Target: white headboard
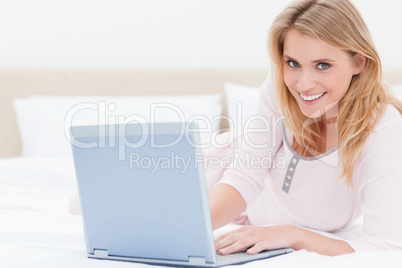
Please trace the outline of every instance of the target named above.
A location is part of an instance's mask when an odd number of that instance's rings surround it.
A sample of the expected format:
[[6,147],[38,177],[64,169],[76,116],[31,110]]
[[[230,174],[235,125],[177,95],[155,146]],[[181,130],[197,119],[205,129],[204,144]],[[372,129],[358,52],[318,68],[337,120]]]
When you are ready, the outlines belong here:
[[45,69],[0,69],[0,88],[1,92],[0,105],[0,158],[21,156],[21,140],[18,129],[12,99],[35,95],[137,95],[165,95],[223,93],[224,83],[229,82],[253,86],[259,86],[268,74],[268,70],[210,69],[124,69],[120,70],[96,69],[65,70]]
[[[166,95],[223,93],[224,83],[228,82],[259,87],[268,74],[268,70],[230,69],[123,69],[119,70],[95,69],[0,69],[0,88],[1,92],[0,105],[0,158],[21,156],[21,141],[13,105],[13,99],[35,95],[139,95]],[[390,85],[397,84],[402,84],[402,70],[384,72],[384,82]]]

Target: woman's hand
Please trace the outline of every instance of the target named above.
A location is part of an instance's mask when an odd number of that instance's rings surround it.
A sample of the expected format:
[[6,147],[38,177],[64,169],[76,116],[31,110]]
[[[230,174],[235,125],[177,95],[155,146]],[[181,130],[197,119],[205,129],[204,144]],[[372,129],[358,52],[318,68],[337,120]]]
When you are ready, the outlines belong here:
[[248,254],[256,254],[262,251],[283,248],[292,248],[295,250],[303,249],[321,254],[333,256],[348,253],[354,252],[350,245],[344,241],[327,237],[314,232],[291,225],[279,225],[275,226],[245,226],[222,235],[215,240],[215,246],[218,253],[223,255],[246,250]]
[[295,226],[289,225],[280,225],[276,226],[245,226],[222,235],[215,240],[215,246],[218,253],[223,255],[246,250],[248,254],[255,254],[265,250],[269,250],[281,248],[292,248],[297,238],[297,230]]

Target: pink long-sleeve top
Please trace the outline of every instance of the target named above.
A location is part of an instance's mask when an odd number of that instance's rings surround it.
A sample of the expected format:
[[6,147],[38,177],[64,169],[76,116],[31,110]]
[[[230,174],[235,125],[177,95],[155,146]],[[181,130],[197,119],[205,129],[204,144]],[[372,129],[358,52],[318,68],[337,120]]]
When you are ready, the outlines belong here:
[[362,232],[357,239],[347,241],[354,250],[402,250],[402,115],[390,104],[385,113],[367,139],[353,172],[353,189],[342,181],[336,182],[342,170],[337,147],[315,157],[303,157],[292,149],[293,135],[284,127],[275,98],[274,88],[270,77],[263,84],[260,90],[260,101],[256,116],[241,139],[235,140],[231,155],[232,162],[230,167],[226,169],[220,182],[233,186],[243,197],[247,205],[246,213],[250,224],[291,224],[312,229],[336,233],[348,228],[362,215],[364,216]]

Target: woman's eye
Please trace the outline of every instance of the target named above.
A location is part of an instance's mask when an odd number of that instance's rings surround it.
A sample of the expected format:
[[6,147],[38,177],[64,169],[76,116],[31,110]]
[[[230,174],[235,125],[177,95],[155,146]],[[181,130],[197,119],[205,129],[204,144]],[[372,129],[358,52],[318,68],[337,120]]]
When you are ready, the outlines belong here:
[[330,64],[326,63],[319,63],[317,66],[318,69],[325,70],[329,68],[330,66]]
[[293,61],[292,62],[291,60],[287,62],[288,66],[292,68],[297,68],[301,66],[297,63],[298,62]]

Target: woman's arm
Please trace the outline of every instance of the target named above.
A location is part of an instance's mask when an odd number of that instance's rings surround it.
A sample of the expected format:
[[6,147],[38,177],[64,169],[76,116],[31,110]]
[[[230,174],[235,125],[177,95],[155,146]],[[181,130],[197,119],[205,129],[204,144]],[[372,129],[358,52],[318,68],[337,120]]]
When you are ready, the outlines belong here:
[[299,250],[304,249],[308,251],[315,252],[320,254],[332,256],[354,252],[350,245],[344,241],[331,238],[291,225],[278,225],[276,226],[246,226],[225,234],[221,236],[215,241],[216,249],[220,254],[228,254],[243,250],[247,250],[247,254],[255,254],[265,250],[269,250],[281,248],[292,248],[295,250]]
[[246,209],[246,203],[240,193],[236,189],[231,186],[227,184],[219,184],[210,192],[209,197],[210,209],[213,228],[214,230],[225,225],[233,220],[241,213]]
[[[279,225],[275,226],[246,226],[227,233],[217,238],[215,242],[216,250],[221,254],[228,254],[240,251],[245,250],[250,254],[255,254],[264,250],[268,250],[282,248],[292,248],[295,250],[299,250],[303,249],[325,255],[331,256],[355,252],[350,245],[344,241],[331,238],[291,225]],[[246,203],[241,195],[236,189],[229,185],[225,184],[218,184],[210,193],[209,198],[213,230],[221,227],[232,221],[242,212],[246,209]]]

